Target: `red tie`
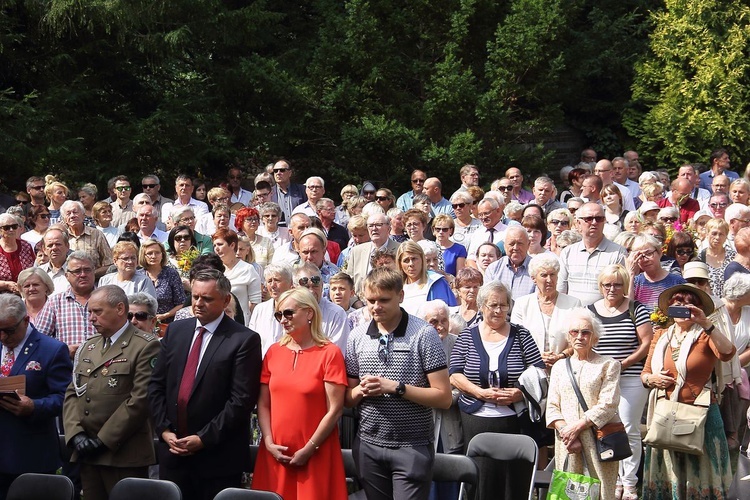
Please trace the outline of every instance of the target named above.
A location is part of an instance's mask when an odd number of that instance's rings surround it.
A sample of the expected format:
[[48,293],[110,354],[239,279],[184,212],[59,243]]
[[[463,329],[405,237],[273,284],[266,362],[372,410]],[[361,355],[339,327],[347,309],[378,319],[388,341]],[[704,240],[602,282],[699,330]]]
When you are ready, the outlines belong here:
[[0,376],[5,377],[9,377],[13,366],[15,361],[14,350],[6,348],[6,352],[3,360],[0,372]]
[[187,404],[192,391],[199,362],[203,338],[204,334],[207,330],[203,327],[199,327],[197,335],[189,354],[179,388],[177,404],[178,408],[178,433],[181,438],[187,436]]

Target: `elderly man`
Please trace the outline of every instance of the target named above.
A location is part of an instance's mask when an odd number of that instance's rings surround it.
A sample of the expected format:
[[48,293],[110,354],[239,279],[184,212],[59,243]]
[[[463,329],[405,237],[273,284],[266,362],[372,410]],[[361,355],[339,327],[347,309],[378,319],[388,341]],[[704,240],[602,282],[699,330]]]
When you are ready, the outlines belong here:
[[350,253],[349,258],[346,264],[346,271],[353,279],[355,283],[355,290],[359,290],[359,287],[372,268],[370,259],[373,253],[378,250],[386,250],[395,253],[399,247],[399,243],[390,238],[390,219],[385,214],[377,213],[370,216],[367,221],[367,230],[369,235],[370,241],[353,247]]
[[272,262],[276,264],[286,264],[293,265],[300,257],[298,250],[298,244],[303,232],[312,226],[309,216],[301,213],[292,215],[290,221],[289,232],[292,237],[291,241],[281,246],[275,250]]
[[323,280],[319,269],[310,262],[304,262],[295,266],[293,275],[295,287],[303,287],[308,289],[315,297],[318,302],[321,312],[322,328],[324,333],[331,342],[334,343],[345,353],[349,330],[346,311],[339,306],[329,301],[323,294]]
[[617,187],[621,194],[623,202],[622,206],[624,210],[631,211],[635,210],[633,195],[631,194],[630,189],[615,182],[613,173],[614,169],[613,164],[608,160],[604,159],[597,162],[594,169],[594,174],[602,179],[602,185],[613,184]]
[[72,359],[77,349],[87,339],[95,335],[96,331],[89,321],[89,315],[87,304],[95,285],[93,260],[88,253],[81,251],[75,251],[69,255],[65,265],[69,288],[64,292],[51,296],[37,316],[35,325],[39,331],[49,336],[54,337],[68,345]]
[[615,183],[629,189],[631,199],[635,198],[641,194],[641,189],[638,183],[629,179],[628,177],[629,167],[629,161],[623,157],[616,157],[611,161],[613,172],[613,179]]
[[2,347],[2,377],[25,376],[25,393],[17,398],[0,397],[0,437],[5,453],[0,454],[0,498],[6,498],[9,486],[15,478],[24,473],[55,474],[61,464],[57,429],[55,419],[62,414],[63,401],[66,389],[71,382],[72,366],[68,349],[63,343],[42,334],[30,323],[24,303],[17,295],[0,293],[0,327]]
[[230,203],[241,203],[246,206],[250,206],[252,204],[253,194],[249,191],[242,188],[243,175],[241,169],[235,166],[230,168],[229,168],[227,176],[227,187],[231,194]]
[[311,217],[317,216],[316,205],[319,200],[325,195],[325,181],[320,177],[314,176],[308,178],[305,184],[305,191],[307,198],[306,202],[301,203],[293,209],[292,214],[302,213]]
[[609,264],[623,264],[627,253],[626,249],[610,241],[604,237],[605,216],[603,207],[594,203],[585,203],[576,213],[576,220],[579,234],[584,238],[580,241],[570,245],[563,249],[560,255],[561,268],[559,274],[557,290],[580,300],[583,305],[591,304],[602,298],[597,283],[597,278],[601,270]]
[[718,175],[713,178],[711,186],[711,190],[713,194],[721,193],[729,195],[729,189],[731,182],[729,178],[725,175]]
[[89,300],[90,321],[99,333],[85,342],[76,358],[73,372],[73,382],[66,391],[63,413],[66,443],[74,449],[72,460],[81,463],[81,476],[85,500],[106,500],[115,484],[123,478],[132,477],[148,478],[148,465],[155,463],[153,435],[149,414],[147,388],[159,350],[158,337],[135,328],[128,321],[128,301],[125,292],[115,285],[106,285],[93,292]]
[[533,186],[534,202],[544,210],[545,215],[559,208],[565,208],[565,205],[556,199],[557,191],[553,181],[549,177],[541,176],[536,179]]
[[116,200],[111,203],[113,214],[113,219],[111,224],[117,227],[127,223],[135,216],[133,205],[131,198],[132,188],[127,176],[121,175],[115,177],[115,188]]
[[514,187],[512,181],[509,179],[504,177],[497,180],[496,186],[494,181],[492,187],[502,194],[504,201],[505,206],[512,201],[512,194]]
[[708,213],[713,218],[718,218],[723,219],[725,214],[726,209],[731,203],[729,196],[725,193],[717,192],[710,197],[706,206],[702,211]]
[[739,230],[750,226],[750,207],[738,203],[734,203],[725,209],[724,219],[729,225],[728,242],[733,242]]
[[431,206],[431,212],[433,217],[439,214],[446,214],[454,218],[456,217],[451,204],[447,199],[442,196],[442,183],[437,177],[431,177],[426,180],[424,186],[424,194],[426,194],[429,199]]
[[161,220],[166,224],[173,211],[180,207],[191,207],[196,218],[209,212],[207,204],[192,197],[194,186],[192,178],[185,174],[181,174],[176,178],[175,185],[176,199],[171,203],[166,203],[162,205],[161,212]]
[[530,242],[527,230],[521,226],[509,226],[505,234],[504,247],[507,255],[492,263],[486,270],[484,278],[485,282],[496,280],[500,281],[511,291],[512,297],[519,297],[533,293],[536,289],[534,282],[529,273],[528,268],[531,257],[528,253]]
[[736,252],[736,254],[732,262],[729,263],[725,269],[724,274],[724,281],[728,280],[735,272],[750,274],[750,228],[742,228],[736,233],[734,240],[734,245]]
[[323,229],[328,240],[338,243],[340,249],[342,250],[348,246],[350,237],[346,228],[338,224],[334,221],[336,214],[336,209],[334,201],[329,198],[320,198],[317,202],[315,206],[318,218],[320,219]]
[[183,224],[193,230],[199,252],[202,254],[211,253],[213,252],[213,242],[209,236],[196,232],[195,229],[197,221],[194,211],[191,207],[179,207],[172,210],[171,220],[172,226],[176,227]]
[[700,175],[700,187],[708,190],[712,189],[712,182],[714,178],[721,175],[725,175],[729,180],[730,184],[735,179],[739,178],[739,173],[729,170],[731,165],[729,153],[726,149],[720,148],[711,152],[708,163],[710,165],[710,169]]
[[38,267],[47,273],[52,280],[55,288],[52,295],[64,292],[70,286],[66,272],[66,263],[70,250],[68,232],[64,230],[61,226],[57,225],[50,228],[45,232],[42,240],[44,253],[48,257],[48,261]]
[[264,357],[270,346],[279,341],[284,332],[279,321],[275,321],[274,315],[276,308],[276,302],[282,294],[293,287],[293,277],[292,268],[287,265],[270,264],[264,268],[264,276],[265,286],[270,298],[258,305],[253,309],[251,318],[248,327],[259,334],[261,338],[262,353]]
[[474,186],[478,186],[479,184],[480,177],[478,168],[474,165],[466,164],[460,170],[461,187],[458,189],[462,191],[466,191],[469,187]]
[[671,191],[668,196],[656,202],[660,208],[671,206],[678,207],[680,214],[680,220],[682,224],[686,224],[700,209],[699,203],[690,197],[693,191],[693,186],[686,178],[678,178],[671,182]]
[[408,191],[400,196],[395,205],[404,212],[413,207],[413,201],[414,195],[422,193],[427,176],[422,170],[413,170],[411,174],[411,182],[412,190]]
[[526,204],[534,199],[534,194],[531,192],[523,189],[523,182],[524,178],[521,170],[515,167],[510,167],[505,172],[505,177],[511,181],[514,187],[511,195],[512,199],[522,204]]
[[153,206],[156,207],[159,213],[159,218],[161,222],[161,211],[163,206],[168,203],[172,203],[175,201],[160,194],[160,181],[158,176],[152,174],[143,177],[141,187],[145,194],[149,195]]
[[507,227],[502,221],[504,214],[501,206],[498,201],[492,198],[485,198],[478,203],[478,217],[483,227],[473,232],[467,251],[466,265],[476,268],[477,249],[485,242],[491,242],[497,245],[503,241]]
[[314,264],[320,271],[323,282],[323,297],[329,298],[329,290],[328,286],[330,277],[339,272],[339,268],[335,265],[325,260],[325,254],[327,245],[327,241],[324,234],[321,230],[314,228],[308,228],[302,234],[299,239],[298,246],[299,260],[294,264],[297,265],[302,262],[308,262]]
[[127,316],[132,325],[142,331],[152,333],[158,333],[156,325],[157,321],[156,317],[158,308],[158,303],[156,297],[143,292],[128,295],[128,311]]
[[701,209],[705,209],[708,202],[712,194],[707,190],[700,187],[700,178],[698,169],[692,164],[685,164],[680,167],[678,171],[678,178],[683,178],[689,181],[693,187],[691,197],[697,201]]
[[273,166],[273,173],[275,184],[272,190],[272,201],[276,203],[280,206],[282,215],[278,224],[282,226],[289,224],[294,209],[299,205],[307,201],[306,187],[302,185],[290,183],[293,171],[290,165],[287,161],[282,160],[277,162]]
[[137,216],[139,231],[137,234],[141,242],[151,239],[157,240],[164,245],[167,241],[168,233],[162,231],[157,228],[158,212],[155,207],[148,205],[144,205],[138,209]]
[[83,206],[80,202],[68,200],[62,204],[61,209],[62,220],[67,228],[69,236],[69,246],[74,251],[81,250],[90,254],[95,264],[95,274],[97,279],[104,275],[113,262],[111,249],[103,233],[96,229],[84,225],[85,210]]

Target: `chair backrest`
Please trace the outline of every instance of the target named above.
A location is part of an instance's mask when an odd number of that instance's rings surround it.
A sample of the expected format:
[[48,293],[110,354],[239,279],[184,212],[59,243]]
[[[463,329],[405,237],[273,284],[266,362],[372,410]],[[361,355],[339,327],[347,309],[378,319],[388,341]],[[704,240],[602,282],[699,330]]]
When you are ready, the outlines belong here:
[[342,453],[344,464],[345,470],[345,474],[347,478],[358,478],[357,469],[353,457],[351,449],[342,449]]
[[538,448],[536,443],[531,437],[521,434],[515,434],[493,433],[490,432],[486,433],[481,433],[473,437],[470,442],[467,451],[467,457],[485,457],[501,461],[523,460],[530,463],[532,470],[531,479],[529,487],[529,500],[532,500],[538,457]]
[[71,480],[67,477],[63,475],[27,473],[21,475],[14,480],[10,486],[7,496],[7,500],[36,500],[40,499],[51,500],[73,500],[74,496],[74,486]]
[[254,490],[250,490],[238,488],[227,488],[218,493],[214,498],[214,500],[283,500],[281,496],[273,492]]
[[109,497],[110,500],[130,500],[134,499],[143,500],[182,500],[182,495],[178,486],[174,483],[170,481],[152,479],[134,478],[126,478],[119,481],[113,488]]
[[479,472],[476,463],[469,457],[462,455],[456,455],[440,453],[436,453],[433,468],[433,481],[455,482],[468,483],[474,485],[478,483]]

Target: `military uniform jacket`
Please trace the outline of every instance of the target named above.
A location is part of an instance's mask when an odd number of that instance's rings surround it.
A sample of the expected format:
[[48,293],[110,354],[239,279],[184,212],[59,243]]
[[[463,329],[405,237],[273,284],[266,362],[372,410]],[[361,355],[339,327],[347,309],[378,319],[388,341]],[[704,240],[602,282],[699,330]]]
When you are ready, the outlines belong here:
[[73,460],[95,465],[123,467],[137,467],[155,463],[152,426],[149,417],[147,389],[159,350],[158,338],[129,325],[119,339],[102,355],[104,339],[101,335],[96,335],[85,342],[78,350],[73,371],[73,381],[67,389],[63,409],[63,417],[66,442],[71,446],[73,437],[84,431],[89,437],[98,437],[106,447],[106,451],[79,459],[77,452],[73,453]]

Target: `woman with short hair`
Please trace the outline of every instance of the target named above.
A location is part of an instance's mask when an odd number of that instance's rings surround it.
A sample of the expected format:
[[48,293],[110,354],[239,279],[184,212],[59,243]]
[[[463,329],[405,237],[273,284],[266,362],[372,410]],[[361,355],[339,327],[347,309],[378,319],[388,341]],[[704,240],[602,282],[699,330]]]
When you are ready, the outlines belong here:
[[27,219],[31,225],[31,230],[27,231],[20,235],[20,238],[33,246],[38,242],[42,240],[44,234],[50,225],[50,213],[48,208],[43,205],[35,205],[30,208],[27,215]]
[[529,238],[529,242],[528,255],[533,256],[548,252],[552,253],[546,249],[547,237],[547,227],[543,219],[537,217],[532,215],[527,215],[522,219],[521,224],[527,231]]
[[722,219],[711,219],[706,224],[706,237],[708,244],[698,255],[698,260],[705,263],[709,266],[709,280],[714,297],[723,297],[724,270],[735,257],[736,251],[726,244],[729,231],[729,225]]
[[436,238],[436,242],[439,246],[445,262],[445,272],[454,276],[465,267],[465,263],[467,255],[467,249],[462,245],[458,244],[451,240],[455,227],[455,223],[453,218],[446,214],[439,214],[432,220],[432,231]]
[[186,299],[185,291],[178,271],[169,265],[168,255],[163,245],[156,240],[148,239],[143,241],[139,250],[139,262],[154,286],[158,306],[155,318],[162,323],[168,323],[172,321],[177,311],[183,307]]
[[729,196],[732,203],[739,203],[744,205],[748,205],[750,198],[750,181],[744,178],[738,178],[731,183],[729,189]]
[[456,217],[454,221],[455,224],[453,237],[453,241],[462,245],[468,249],[472,234],[482,226],[481,221],[472,216],[472,208],[474,205],[474,200],[470,194],[464,191],[457,191],[451,196],[450,201]]
[[481,319],[477,302],[477,298],[478,292],[484,282],[482,274],[477,269],[466,267],[457,273],[453,286],[457,293],[459,305],[450,308],[451,316],[458,316],[466,323],[466,327],[470,328],[476,325]]
[[0,217],[0,292],[19,293],[17,282],[20,272],[34,265],[36,259],[36,255],[31,244],[24,240],[19,238],[22,226],[21,220],[15,216],[4,212]]
[[421,317],[421,307],[429,300],[440,299],[450,306],[456,305],[456,299],[447,281],[441,274],[427,269],[424,252],[419,244],[413,241],[406,241],[399,246],[396,257],[404,281],[402,306],[408,313]]
[[54,291],[54,285],[48,273],[36,267],[31,267],[24,270],[19,273],[17,285],[24,303],[31,322],[34,323],[38,314],[47,302],[48,298]]
[[217,230],[211,237],[214,244],[214,251],[221,259],[226,269],[224,273],[232,286],[232,292],[237,298],[242,309],[246,326],[249,322],[253,308],[262,301],[261,290],[261,279],[254,267],[250,264],[241,260],[237,257],[238,233],[225,228]]
[[661,292],[677,284],[686,283],[681,275],[669,272],[662,267],[662,244],[651,235],[641,234],[635,237],[629,254],[626,260],[629,274],[629,287],[632,291],[630,297],[643,305],[650,314],[656,306]]
[[260,226],[260,214],[254,207],[246,207],[239,209],[235,215],[235,220],[234,225],[237,230],[239,235],[243,235],[247,237],[253,249],[254,261],[263,267],[269,264],[272,260],[275,249],[270,239],[264,236],[257,234]]
[[573,217],[570,211],[565,208],[560,208],[551,211],[547,216],[546,221],[549,238],[546,239],[545,247],[552,252],[558,254],[557,247],[557,239],[564,231],[569,230],[573,227]]
[[258,209],[261,220],[262,226],[257,229],[257,234],[268,238],[271,242],[274,248],[277,249],[287,244],[291,241],[291,236],[287,228],[278,225],[282,211],[280,207],[277,203],[271,202],[267,202],[260,205]]
[[137,272],[138,264],[138,255],[139,249],[134,243],[127,241],[120,241],[114,247],[112,251],[114,265],[116,266],[117,272],[106,274],[100,278],[98,286],[115,285],[123,289],[127,295],[139,292],[145,292],[152,296],[156,297],[156,291],[152,282],[143,272]]

